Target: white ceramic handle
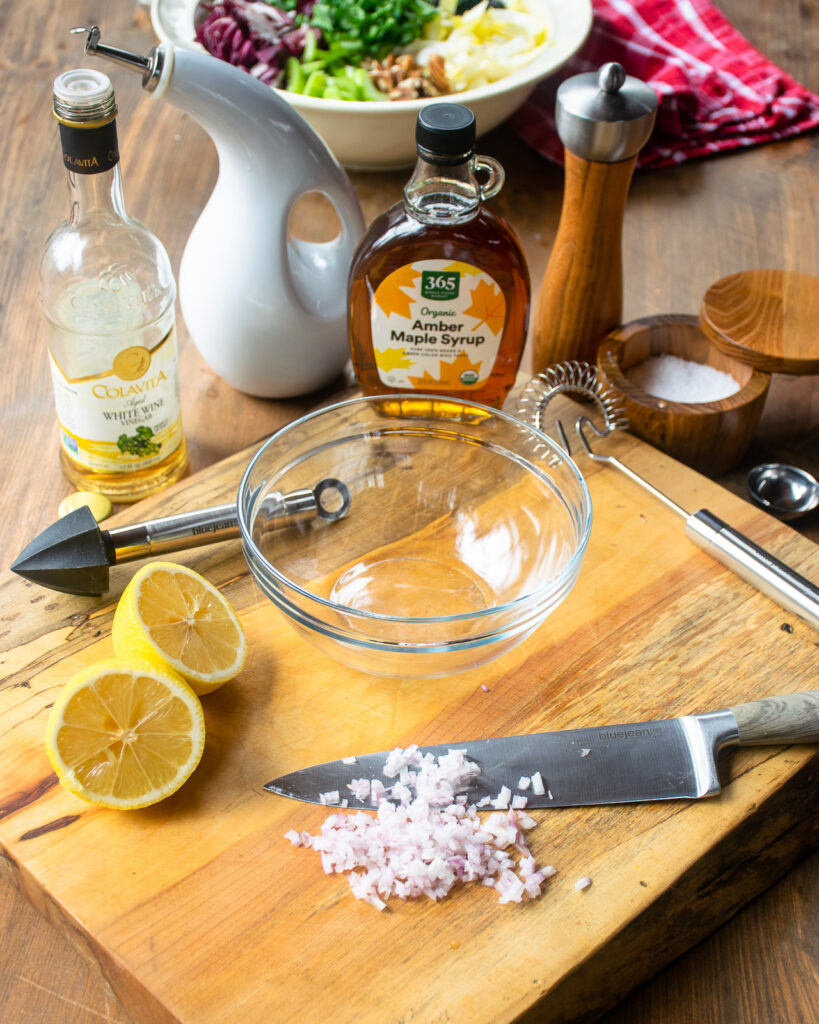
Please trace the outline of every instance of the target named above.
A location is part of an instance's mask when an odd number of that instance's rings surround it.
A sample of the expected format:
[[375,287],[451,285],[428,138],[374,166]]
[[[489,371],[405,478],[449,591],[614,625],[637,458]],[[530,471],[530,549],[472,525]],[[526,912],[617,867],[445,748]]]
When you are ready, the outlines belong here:
[[[207,54],[175,48],[170,79],[159,91],[168,101],[192,116],[210,134],[219,155],[219,178],[189,238],[179,270],[180,305],[191,337],[210,367],[235,388],[259,397],[282,398],[307,393],[328,385],[341,373],[349,357],[346,316],[347,275],[355,247],[365,227],[362,213],[348,177],[312,128],[276,91],[234,67]],[[293,204],[305,191],[321,191],[333,203],[343,227],[340,237],[322,246],[288,239],[288,220]]]

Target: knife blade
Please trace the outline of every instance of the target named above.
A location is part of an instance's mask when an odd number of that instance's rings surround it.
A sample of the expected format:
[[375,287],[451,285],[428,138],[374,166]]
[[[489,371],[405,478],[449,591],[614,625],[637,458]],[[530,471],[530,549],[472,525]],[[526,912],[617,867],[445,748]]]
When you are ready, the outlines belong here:
[[[736,745],[782,745],[819,742],[819,691],[809,691],[757,700],[718,711],[659,720],[556,731],[420,747],[420,753],[438,757],[452,750],[464,750],[467,758],[479,766],[481,773],[472,779],[466,792],[473,803],[496,799],[505,785],[513,794],[527,797],[526,809],[702,798],[721,792],[716,760],[721,749]],[[323,763],[291,772],[265,783],[264,790],[305,802],[354,808],[372,807],[372,803],[356,799],[350,787],[355,779],[379,780],[387,789],[397,781],[383,772],[390,750]],[[522,790],[518,784],[522,778],[532,779],[539,772],[543,793],[535,792],[532,784]]]

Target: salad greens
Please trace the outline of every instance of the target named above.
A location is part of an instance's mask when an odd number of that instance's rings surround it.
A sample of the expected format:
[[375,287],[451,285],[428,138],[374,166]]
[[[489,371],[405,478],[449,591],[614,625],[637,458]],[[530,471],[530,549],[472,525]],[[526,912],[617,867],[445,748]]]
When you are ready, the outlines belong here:
[[212,54],[249,72],[266,84],[282,86],[291,91],[315,97],[360,100],[386,100],[386,94],[375,86],[361,62],[368,59],[379,60],[422,36],[426,25],[439,16],[438,6],[426,0],[215,0],[202,5],[208,14],[197,30],[196,39]]
[[455,93],[494,82],[528,63],[546,37],[546,26],[518,0],[203,0],[200,7],[207,13],[197,30],[196,39],[209,53],[244,70],[263,83],[310,97],[341,100],[380,101]]
[[[383,58],[391,51],[407,45],[423,35],[425,24],[438,16],[437,7],[424,0],[318,0],[306,20],[312,28],[319,29],[329,50],[336,49],[338,53],[346,55],[348,63],[355,65],[366,57]],[[296,0],[287,0],[295,5]]]

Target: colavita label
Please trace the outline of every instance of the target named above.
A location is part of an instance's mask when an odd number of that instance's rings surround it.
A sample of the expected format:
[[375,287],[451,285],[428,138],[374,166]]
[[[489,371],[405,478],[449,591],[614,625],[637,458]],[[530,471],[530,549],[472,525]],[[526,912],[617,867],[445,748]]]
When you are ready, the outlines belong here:
[[374,356],[380,379],[392,388],[434,391],[481,387],[489,378],[500,348],[506,316],[506,303],[503,293],[493,278],[475,266],[466,263],[435,259],[406,264],[389,275],[376,289],[371,306],[371,322]]
[[106,124],[91,128],[60,124],[60,134],[64,164],[67,170],[82,174],[94,174],[109,170],[119,162],[118,140],[115,119]]
[[75,462],[89,469],[105,472],[130,471],[147,468],[164,460],[178,447],[182,439],[175,332],[173,328],[153,351],[137,344],[118,352],[109,371],[90,378],[68,379],[52,355],[50,359],[57,414],[60,424],[62,445]]

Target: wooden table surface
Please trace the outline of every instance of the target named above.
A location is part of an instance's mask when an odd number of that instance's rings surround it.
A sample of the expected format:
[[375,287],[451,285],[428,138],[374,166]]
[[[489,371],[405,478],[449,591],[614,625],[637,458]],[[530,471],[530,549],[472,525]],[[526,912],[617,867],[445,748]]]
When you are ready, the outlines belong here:
[[[145,53],[155,40],[145,8],[130,0],[55,0],[49,6],[5,3],[2,8],[5,49],[0,88],[8,129],[2,167],[2,256],[0,260],[0,317],[3,351],[2,391],[4,570],[27,541],[56,517],[58,501],[72,490],[58,468],[56,422],[36,290],[38,256],[47,234],[65,215],[65,189],[49,95],[55,74],[82,63],[80,43],[66,32],[70,26],[100,21],[107,41]],[[815,135],[634,177],[624,225],[625,319],[657,313],[696,313],[706,286],[727,273],[754,267],[780,267],[819,274]],[[819,895],[819,854],[813,853],[711,936],[606,1015],[606,1024],[752,1024],[811,1024],[816,1021]],[[137,77],[111,68],[120,109],[119,130],[128,212],[146,222],[166,244],[176,269],[188,233],[217,177],[214,148],[196,123],[173,109],[144,99]],[[128,1024],[128,1017],[90,962],[32,909],[6,878],[0,877],[0,942],[0,1023]],[[327,395],[275,402],[245,397],[217,378],[201,359],[180,322],[183,415],[193,473],[263,437]],[[503,127],[481,141],[479,149],[501,159],[509,178],[497,206],[518,229],[536,288],[543,274],[560,211],[563,172],[527,149]],[[762,460],[791,461],[819,473],[819,378],[774,378],[757,436],[742,466],[720,482],[742,495],[746,468]],[[796,78],[819,92],[819,7],[794,0],[723,0],[721,7],[754,44]],[[406,174],[351,174],[368,221],[399,196]],[[794,525],[819,542],[819,515]]]

